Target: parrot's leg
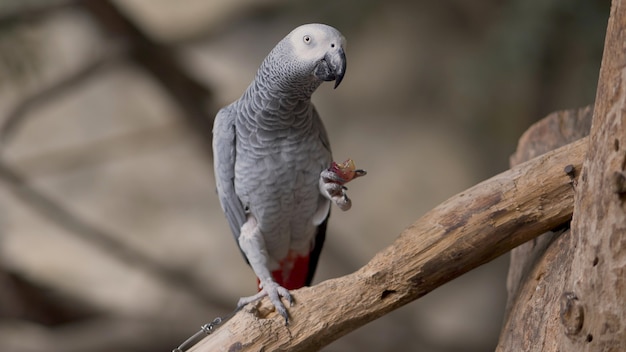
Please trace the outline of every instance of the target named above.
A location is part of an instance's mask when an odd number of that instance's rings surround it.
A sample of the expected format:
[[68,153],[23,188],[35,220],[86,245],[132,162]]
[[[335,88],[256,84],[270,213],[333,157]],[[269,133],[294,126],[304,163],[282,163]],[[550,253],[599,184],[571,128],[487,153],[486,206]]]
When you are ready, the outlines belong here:
[[332,171],[327,169],[322,171],[320,175],[319,186],[320,190],[324,196],[336,204],[341,210],[346,211],[351,208],[351,201],[346,194],[347,188],[343,184],[348,182]]
[[249,215],[246,223],[242,226],[240,235],[238,240],[241,249],[244,253],[259,280],[259,285],[260,291],[253,296],[240,298],[237,305],[237,310],[248,304],[259,300],[267,296],[275,307],[277,312],[284,317],[286,325],[288,322],[288,312],[281,300],[281,297],[287,299],[290,305],[293,305],[293,299],[288,290],[277,283],[273,279],[268,266],[270,259],[266,249],[263,235],[259,229],[256,220],[253,216]]

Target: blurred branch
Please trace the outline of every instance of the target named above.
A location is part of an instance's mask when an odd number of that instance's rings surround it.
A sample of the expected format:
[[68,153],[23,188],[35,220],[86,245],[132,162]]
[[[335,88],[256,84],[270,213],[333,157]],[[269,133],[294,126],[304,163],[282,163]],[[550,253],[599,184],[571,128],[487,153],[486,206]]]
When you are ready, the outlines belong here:
[[21,2],[17,1],[13,1],[12,4],[18,4],[16,5],[4,5],[0,6],[0,27],[9,23],[35,20],[48,15],[52,12],[68,8],[83,0],[56,0],[52,1],[48,0],[43,0],[34,2],[32,1],[25,1]]
[[276,350],[306,351],[317,350],[353,330],[424,295],[447,282],[493,259],[527,241],[570,220],[573,212],[575,176],[565,173],[564,166],[571,165],[576,170],[580,170],[588,144],[588,139],[583,139],[540,156],[489,179],[451,198],[429,212],[404,231],[392,245],[379,253],[365,266],[353,274],[323,282],[313,287],[303,288],[292,292],[297,303],[289,309],[292,323],[286,327],[281,316],[273,312],[273,306],[265,299],[255,306],[248,306],[194,347],[191,351],[243,351]]
[[221,306],[226,310],[230,308],[231,302],[226,302],[205,289],[206,285],[199,284],[185,272],[165,267],[158,262],[140,252],[133,249],[123,242],[116,240],[116,236],[95,226],[80,218],[62,205],[34,188],[21,175],[0,159],[0,182],[5,183],[15,196],[21,199],[42,215],[81,239],[96,246],[104,252],[131,266],[137,267],[170,287],[175,287],[182,291],[186,291],[203,303],[210,303]]
[[31,96],[24,99],[17,104],[7,116],[0,128],[0,152],[7,147],[11,139],[17,132],[20,126],[24,124],[29,117],[28,112],[58,97],[97,74],[108,68],[122,57],[125,50],[121,45],[109,45],[110,48],[104,50],[102,55],[69,76],[67,76],[45,88]]
[[[98,314],[99,310],[87,303],[75,297],[70,297],[57,291],[53,288],[40,284],[11,271],[0,271],[0,321],[18,319],[25,320],[44,325],[55,325],[86,318]],[[1,345],[0,350],[4,350]]]
[[[175,56],[173,48],[155,42],[113,5],[110,1],[94,0],[64,0],[35,7],[22,6],[0,13],[0,24],[37,19],[57,9],[79,5],[88,11],[102,28],[114,37],[102,51],[102,55],[70,75],[18,103],[0,126],[0,150],[8,145],[21,126],[32,116],[30,112],[93,77],[121,59],[129,59],[152,76],[182,109],[188,126],[204,143],[207,159],[211,157],[211,138],[212,122],[216,107],[204,105],[211,101],[212,95],[209,89],[188,75]],[[159,262],[119,241],[117,236],[83,219],[62,204],[30,185],[27,179],[5,162],[0,155],[0,180],[16,196],[37,212],[74,235],[91,244],[126,265],[138,268],[166,286],[175,288],[197,299],[196,305],[218,307],[224,310],[230,310],[232,302],[225,301],[208,290],[209,286],[196,282],[188,273],[163,266]],[[29,331],[25,329],[17,331],[0,329],[0,349],[16,351],[12,348],[4,348],[7,341],[3,336],[17,337],[17,345],[44,343],[33,350],[49,350],[50,345],[65,351],[104,350],[119,350],[132,349],[139,344],[148,344],[145,350],[154,350],[155,346],[163,345],[166,332],[171,332],[171,325],[166,329],[159,322],[129,324],[125,317],[77,334],[63,329]],[[89,328],[81,322],[73,327],[78,330]],[[137,336],[131,336],[137,327],[141,328]],[[102,343],[102,337],[106,337],[107,343]]]
[[31,179],[52,174],[57,174],[79,169],[92,167],[115,160],[121,160],[146,154],[180,143],[184,143],[189,137],[189,131],[178,121],[174,121],[127,132],[122,134],[91,140],[78,146],[74,145],[63,148],[57,148],[49,150],[30,156],[22,156],[12,161],[13,168],[19,170],[24,175],[28,175]]
[[140,28],[134,23],[109,0],[90,0],[80,3],[105,30],[113,36],[124,40],[128,45],[130,58],[149,73],[163,87],[185,112],[184,116],[188,124],[204,143],[206,154],[210,161],[212,157],[212,147],[211,143],[213,119],[218,108],[213,104],[213,94],[208,88],[185,72],[175,55],[175,50],[171,47],[160,44],[153,40]]
[[0,321],[0,351],[27,352],[61,351],[66,352],[103,351],[154,351],[163,350],[162,346],[171,345],[174,340],[183,333],[184,326],[165,320],[154,318],[132,319],[114,316],[80,320],[73,323],[57,327],[43,327],[39,325],[26,323],[22,321]]
[[[153,77],[173,99],[183,111],[187,124],[203,143],[208,160],[212,158],[211,140],[212,136],[212,124],[217,108],[213,103],[213,94],[206,86],[189,75],[176,57],[174,47],[158,43],[151,38],[109,0],[67,0],[33,6],[26,6],[0,13],[0,24],[10,21],[14,22],[27,20],[45,15],[56,9],[68,7],[72,5],[78,5],[87,10],[98,24],[113,37],[123,43],[124,49],[124,54]],[[41,101],[45,101],[57,95],[56,89],[63,91],[78,83],[100,69],[107,60],[101,60],[93,63],[62,82],[20,104],[0,132],[0,138],[8,136],[21,121],[27,110]],[[111,56],[116,57],[121,52],[115,52]],[[105,59],[110,56],[105,55]]]

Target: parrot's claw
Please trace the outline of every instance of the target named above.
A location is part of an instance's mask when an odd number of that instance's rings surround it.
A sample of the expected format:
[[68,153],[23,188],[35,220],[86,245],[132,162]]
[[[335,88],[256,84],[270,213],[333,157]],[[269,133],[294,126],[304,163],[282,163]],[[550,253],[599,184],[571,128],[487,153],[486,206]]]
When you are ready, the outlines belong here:
[[320,175],[320,181],[321,187],[326,196],[336,204],[340,209],[345,211],[351,209],[351,201],[346,194],[347,188],[343,185],[356,178],[367,174],[365,170],[355,168],[354,160],[348,159],[345,162],[341,163],[332,162],[330,167],[327,169],[322,171]]
[[240,309],[244,306],[250,303],[255,302],[267,296],[277,311],[285,320],[285,325],[288,325],[289,321],[289,317],[288,312],[283,303],[281,297],[286,299],[291,307],[294,303],[293,298],[287,289],[270,280],[269,282],[262,284],[262,289],[256,294],[252,296],[240,298],[237,305],[237,309]]
[[331,172],[326,170],[322,172],[322,185],[323,189],[326,193],[327,197],[333,201],[341,210],[346,211],[351,208],[351,201],[348,197],[346,192],[347,188],[341,184],[331,181],[327,181],[323,174],[326,172]]

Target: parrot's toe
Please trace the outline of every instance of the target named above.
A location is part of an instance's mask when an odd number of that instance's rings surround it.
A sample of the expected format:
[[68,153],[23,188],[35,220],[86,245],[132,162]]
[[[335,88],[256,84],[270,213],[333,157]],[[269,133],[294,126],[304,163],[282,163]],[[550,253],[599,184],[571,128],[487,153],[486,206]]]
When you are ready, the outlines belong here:
[[320,183],[322,191],[328,199],[332,200],[340,209],[345,211],[350,209],[352,204],[346,193],[347,188],[343,185],[358,177],[361,177],[367,174],[364,170],[355,168],[354,162],[350,159],[349,159],[342,163],[332,162],[330,167],[327,169],[322,171],[320,175]]
[[331,168],[329,169],[323,170],[320,175],[324,183],[331,183],[339,185],[342,185],[348,181],[342,177],[335,171]]
[[326,172],[332,175],[332,172],[326,170],[322,172],[321,178],[322,188],[325,193],[326,197],[333,201],[340,209],[345,211],[351,209],[351,201],[348,197],[346,193],[347,189],[342,183],[338,183],[330,177],[325,177]]
[[285,325],[288,325],[289,321],[289,316],[286,308],[281,299],[284,298],[288,301],[290,306],[294,304],[293,298],[287,289],[274,282],[267,282],[262,285],[262,289],[256,294],[252,296],[240,298],[237,305],[237,309],[240,309],[244,306],[250,303],[255,302],[267,296],[272,304],[273,304],[276,310],[285,320]]

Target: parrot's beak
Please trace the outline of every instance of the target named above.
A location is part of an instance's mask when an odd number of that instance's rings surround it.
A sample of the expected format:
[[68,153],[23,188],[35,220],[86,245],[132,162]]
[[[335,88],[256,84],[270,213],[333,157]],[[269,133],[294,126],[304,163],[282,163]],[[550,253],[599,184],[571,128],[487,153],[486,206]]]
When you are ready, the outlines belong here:
[[347,63],[344,49],[340,47],[335,50],[329,51],[319,63],[316,67],[314,74],[319,79],[326,81],[335,81],[335,85],[334,88],[337,88],[343,79],[346,71],[346,65]]
[[342,81],[346,71],[347,62],[345,54],[343,48],[339,47],[337,51],[332,53],[327,54],[327,56],[330,56],[329,61],[330,67],[335,76],[335,83],[334,88],[336,89]]

